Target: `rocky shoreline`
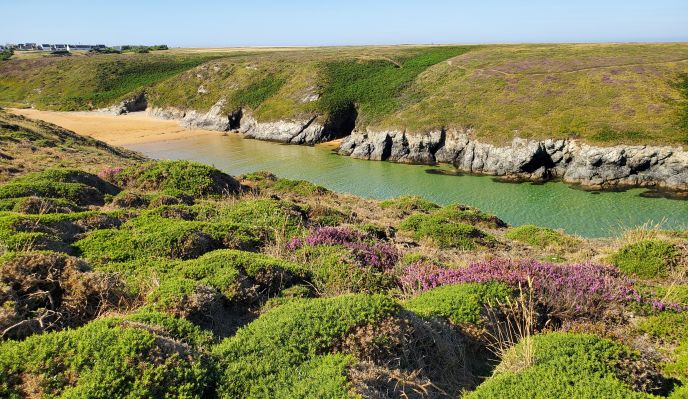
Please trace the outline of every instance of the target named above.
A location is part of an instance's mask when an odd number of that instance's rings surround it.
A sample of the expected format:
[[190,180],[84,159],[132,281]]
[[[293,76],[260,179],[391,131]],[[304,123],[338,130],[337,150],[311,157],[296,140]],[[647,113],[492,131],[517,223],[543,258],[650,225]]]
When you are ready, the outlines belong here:
[[334,123],[316,115],[308,119],[267,122],[260,122],[243,110],[230,114],[222,114],[224,99],[220,99],[206,114],[170,108],[150,108],[146,111],[155,118],[178,120],[183,127],[225,131],[236,131],[245,137],[282,143],[311,145],[339,138],[342,142],[338,154],[360,159],[419,164],[447,163],[464,172],[496,176],[508,180],[544,181],[555,179],[589,188],[647,187],[688,193],[688,152],[678,147],[658,146],[628,146],[596,147],[569,139],[540,141],[515,138],[509,146],[498,146],[474,140],[472,131],[442,130],[417,134],[409,134],[403,131],[370,131],[362,132],[353,130],[355,113]]

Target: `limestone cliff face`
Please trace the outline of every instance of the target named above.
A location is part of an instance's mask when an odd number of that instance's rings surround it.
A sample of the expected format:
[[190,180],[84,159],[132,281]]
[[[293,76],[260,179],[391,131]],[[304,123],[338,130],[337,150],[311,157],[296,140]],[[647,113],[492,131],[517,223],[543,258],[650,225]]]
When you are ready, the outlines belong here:
[[356,115],[354,109],[338,120],[329,120],[317,115],[310,118],[261,122],[242,109],[231,114],[223,113],[224,99],[220,99],[208,112],[186,111],[172,108],[147,110],[154,117],[179,120],[181,125],[188,128],[198,128],[221,131],[237,131],[249,138],[295,144],[312,144],[344,137],[338,154],[362,159],[424,164],[447,163],[455,165],[460,171],[498,176],[506,178],[538,181],[559,178],[566,182],[590,187],[643,186],[688,191],[688,152],[679,148],[646,146],[628,146],[598,147],[582,144],[574,140],[546,140],[542,141],[514,139],[510,146],[496,146],[474,140],[470,130],[439,130],[418,134],[408,134],[403,131],[353,131]]
[[339,154],[364,159],[426,164],[439,163],[451,163],[461,171],[528,180],[545,180],[559,177],[566,182],[592,187],[637,186],[656,187],[684,191],[688,190],[688,153],[679,148],[643,146],[594,147],[571,140],[547,140],[541,141],[514,139],[510,146],[502,147],[479,142],[470,138],[470,132],[448,131],[441,130],[428,133],[410,135],[400,131],[356,132],[344,139],[339,150]]

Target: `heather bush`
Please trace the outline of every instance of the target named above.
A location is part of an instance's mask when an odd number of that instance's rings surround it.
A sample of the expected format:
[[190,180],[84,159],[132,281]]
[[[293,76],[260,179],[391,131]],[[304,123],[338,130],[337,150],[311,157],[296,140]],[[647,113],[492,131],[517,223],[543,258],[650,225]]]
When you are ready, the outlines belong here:
[[568,317],[584,317],[597,318],[605,316],[605,310],[612,310],[616,307],[641,301],[641,296],[633,285],[633,281],[628,279],[613,267],[593,264],[555,265],[529,260],[520,261],[502,260],[497,259],[489,261],[475,263],[464,269],[448,269],[422,263],[409,266],[400,280],[401,284],[408,289],[419,289],[426,290],[442,285],[467,282],[502,282],[514,287],[520,285],[525,286],[530,278],[538,300],[546,306],[552,316],[563,318]]
[[510,297],[514,289],[502,283],[462,283],[460,284],[451,284],[434,288],[419,295],[405,302],[404,307],[423,317],[444,317],[454,324],[480,324],[483,319],[485,307],[490,305],[494,306]]
[[652,392],[661,387],[656,372],[644,365],[638,355],[622,345],[592,335],[563,333],[551,333],[530,338],[534,355],[532,365],[524,364],[523,359],[525,346],[523,342],[510,349],[497,367],[495,374],[483,383],[473,392],[466,395],[466,399],[488,398],[492,399],[499,398],[648,398],[655,397],[638,389],[642,389]]
[[32,336],[21,342],[10,341],[0,344],[0,397],[19,398],[27,395],[37,397],[85,397],[102,398],[125,397],[162,397],[201,398],[212,393],[212,376],[208,360],[190,344],[176,340],[188,334],[199,335],[191,326],[183,322],[172,321],[160,315],[142,315],[129,318],[113,318],[96,321],[77,329]]
[[309,234],[304,238],[294,238],[287,244],[287,248],[291,250],[295,250],[305,246],[309,246],[313,247],[322,245],[346,247],[361,266],[370,267],[382,271],[387,271],[392,269],[398,260],[398,251],[392,245],[378,241],[371,243],[366,240],[364,235],[358,231],[344,227],[318,227],[311,230]]
[[334,341],[356,326],[374,323],[398,312],[398,307],[394,301],[384,296],[348,295],[329,299],[297,299],[269,311],[245,327],[239,330],[235,336],[224,340],[213,351],[221,372],[218,383],[218,393],[221,397],[236,398],[276,398],[309,397],[348,398],[349,385],[345,376],[346,367],[351,359],[341,355],[328,355]]
[[627,274],[637,276],[641,278],[651,278],[664,277],[677,260],[679,254],[675,245],[667,241],[656,239],[644,240],[624,246],[616,253],[611,258],[613,264],[618,267]]
[[171,196],[187,195],[192,196],[213,196],[233,194],[241,190],[238,182],[230,176],[210,166],[188,161],[156,161],[136,166],[132,166],[112,175],[115,184],[124,187],[146,191],[158,191]]
[[581,241],[575,238],[554,230],[548,228],[544,228],[533,225],[523,225],[521,226],[512,228],[506,233],[506,237],[513,240],[525,243],[534,247],[549,249],[562,250],[571,249],[579,245]]

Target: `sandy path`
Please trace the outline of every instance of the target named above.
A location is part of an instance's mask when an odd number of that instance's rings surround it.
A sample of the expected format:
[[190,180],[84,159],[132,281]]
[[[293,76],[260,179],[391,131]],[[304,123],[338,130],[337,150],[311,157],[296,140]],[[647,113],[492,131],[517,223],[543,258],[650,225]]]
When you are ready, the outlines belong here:
[[41,120],[52,123],[82,135],[90,136],[108,143],[108,144],[120,146],[173,140],[187,138],[194,136],[213,135],[223,134],[221,132],[195,129],[185,129],[179,126],[178,121],[161,120],[149,116],[144,112],[139,112],[118,116],[92,112],[65,112],[43,111],[32,109],[8,109],[12,113],[24,116],[28,118]]

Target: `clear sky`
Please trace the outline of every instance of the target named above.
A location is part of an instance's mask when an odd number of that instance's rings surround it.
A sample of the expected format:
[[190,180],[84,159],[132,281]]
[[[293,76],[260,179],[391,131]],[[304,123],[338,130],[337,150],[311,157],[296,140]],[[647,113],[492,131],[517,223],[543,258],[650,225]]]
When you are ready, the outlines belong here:
[[424,43],[590,42],[625,41],[688,41],[688,0],[479,0],[475,1],[421,0],[297,0],[287,1],[265,0],[224,1],[214,0],[0,0],[0,42],[52,42],[120,44],[146,44],[163,43],[177,47],[381,44]]

